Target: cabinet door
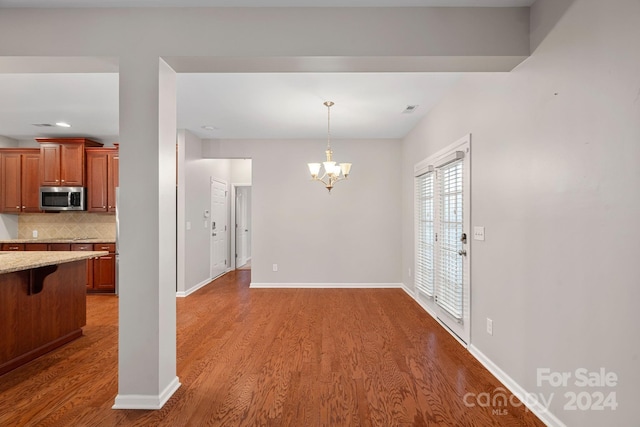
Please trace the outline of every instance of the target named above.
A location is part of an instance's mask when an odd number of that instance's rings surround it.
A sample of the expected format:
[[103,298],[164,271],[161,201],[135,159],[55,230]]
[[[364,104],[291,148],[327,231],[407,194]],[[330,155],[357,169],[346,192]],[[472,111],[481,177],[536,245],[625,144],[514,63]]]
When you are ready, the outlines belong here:
[[71,249],[70,247],[71,245],[67,243],[49,243],[48,246],[48,250],[51,251],[70,251]]
[[0,187],[1,192],[0,199],[0,211],[7,213],[18,213],[21,209],[21,155],[18,153],[2,153],[0,156],[0,172],[1,170]]
[[106,212],[108,204],[107,173],[108,169],[108,157],[107,153],[97,152],[87,152],[87,210],[93,212]]
[[25,246],[25,251],[47,251],[48,249],[48,244],[46,243],[27,243],[23,246]]
[[98,291],[115,292],[115,254],[108,254],[110,255],[101,256],[94,260],[93,266],[94,270],[93,279],[93,289]]
[[41,144],[40,149],[40,182],[41,186],[60,186],[60,144]]
[[21,190],[22,212],[40,212],[39,205],[39,185],[40,187],[39,173],[40,155],[37,153],[22,154],[22,176]]
[[[93,272],[94,259],[87,259],[87,269],[86,286],[87,290],[93,290],[93,280],[94,270]],[[71,244],[71,251],[93,251],[93,244],[84,244]]]
[[79,144],[71,143],[69,144],[60,144],[60,185],[65,186],[84,186],[84,144]]
[[108,181],[108,212],[116,212],[116,203],[115,190],[119,185],[119,155],[117,152],[109,154]]

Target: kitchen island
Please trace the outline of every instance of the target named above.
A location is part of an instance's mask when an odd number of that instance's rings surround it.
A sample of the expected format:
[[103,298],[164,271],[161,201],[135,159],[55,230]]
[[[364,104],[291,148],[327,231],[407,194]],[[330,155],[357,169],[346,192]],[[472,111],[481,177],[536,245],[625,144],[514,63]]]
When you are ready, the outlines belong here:
[[81,336],[83,327],[86,323],[86,293],[87,259],[104,255],[105,251],[33,252],[0,252],[0,375],[5,373]]

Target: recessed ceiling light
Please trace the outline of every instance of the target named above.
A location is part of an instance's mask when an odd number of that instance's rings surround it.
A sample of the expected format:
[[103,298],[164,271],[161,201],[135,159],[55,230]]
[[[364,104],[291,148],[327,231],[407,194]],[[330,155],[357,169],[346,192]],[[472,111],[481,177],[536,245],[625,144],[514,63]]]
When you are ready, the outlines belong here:
[[210,131],[218,130],[218,127],[211,125],[204,125],[200,127],[205,130]]
[[70,128],[71,126],[71,125],[65,122],[56,122],[55,125],[59,127]]

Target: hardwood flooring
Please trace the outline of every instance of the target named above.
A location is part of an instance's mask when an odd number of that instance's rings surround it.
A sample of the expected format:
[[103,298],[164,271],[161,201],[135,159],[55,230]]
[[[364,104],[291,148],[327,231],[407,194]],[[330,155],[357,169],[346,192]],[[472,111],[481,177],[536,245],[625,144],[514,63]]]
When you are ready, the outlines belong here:
[[[111,410],[117,391],[117,297],[94,295],[87,296],[87,325],[84,330],[85,336],[0,377],[0,426],[391,426],[543,426],[541,422],[523,406],[491,407],[465,405],[465,393],[490,393],[493,397],[502,385],[409,297],[399,289],[249,289],[250,271],[233,271],[188,297],[177,299],[177,370],[182,386],[160,411]],[[467,403],[477,403],[473,397],[467,397]]]

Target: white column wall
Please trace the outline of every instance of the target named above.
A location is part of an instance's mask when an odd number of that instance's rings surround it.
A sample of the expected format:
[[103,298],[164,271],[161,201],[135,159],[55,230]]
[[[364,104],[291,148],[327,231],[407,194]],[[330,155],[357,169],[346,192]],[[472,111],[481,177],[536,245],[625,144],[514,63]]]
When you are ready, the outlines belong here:
[[137,56],[120,58],[120,134],[122,143],[120,149],[120,187],[119,214],[124,220],[120,222],[119,324],[123,326],[119,330],[119,387],[114,408],[159,409],[179,385],[176,373],[176,310],[175,305],[176,273],[176,249],[175,225],[176,193],[175,189],[176,97],[175,73],[164,62],[153,57]]

